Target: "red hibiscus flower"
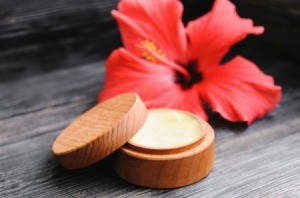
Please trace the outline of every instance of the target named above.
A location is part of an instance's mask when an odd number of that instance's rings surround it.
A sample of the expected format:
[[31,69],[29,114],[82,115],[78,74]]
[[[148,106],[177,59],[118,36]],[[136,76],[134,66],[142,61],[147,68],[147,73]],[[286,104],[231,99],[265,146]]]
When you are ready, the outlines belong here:
[[112,11],[112,15],[118,22],[125,48],[115,49],[106,62],[106,76],[104,88],[99,97],[99,102],[119,94],[129,92],[134,92],[139,94],[148,108],[171,108],[189,111],[207,119],[207,115],[204,110],[202,102],[208,103],[213,111],[217,112],[226,119],[234,122],[243,121],[249,124],[255,119],[262,117],[273,109],[281,99],[281,87],[275,85],[272,77],[266,75],[252,62],[240,56],[236,57],[221,66],[220,61],[232,45],[242,40],[249,34],[262,34],[265,28],[253,26],[252,20],[240,18],[235,10],[235,6],[229,0],[216,0],[211,11],[205,15],[191,22],[185,28],[181,20],[183,9],[182,4],[176,0],[122,0],[118,6],[118,11]]

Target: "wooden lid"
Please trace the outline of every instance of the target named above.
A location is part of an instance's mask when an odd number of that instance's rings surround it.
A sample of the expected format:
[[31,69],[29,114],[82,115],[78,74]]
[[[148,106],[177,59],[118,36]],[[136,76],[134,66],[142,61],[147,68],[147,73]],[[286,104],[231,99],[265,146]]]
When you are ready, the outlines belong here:
[[74,121],[57,137],[52,147],[53,152],[63,166],[67,169],[76,169],[88,166],[98,161],[112,153],[123,145],[134,136],[143,125],[147,118],[148,112],[143,102],[137,94],[123,94],[110,99],[99,104],[89,110]]

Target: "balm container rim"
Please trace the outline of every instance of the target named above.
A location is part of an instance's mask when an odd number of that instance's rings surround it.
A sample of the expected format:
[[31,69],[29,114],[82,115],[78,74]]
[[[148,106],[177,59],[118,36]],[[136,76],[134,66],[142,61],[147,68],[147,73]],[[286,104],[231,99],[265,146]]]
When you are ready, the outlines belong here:
[[202,125],[205,132],[203,138],[200,139],[192,144],[187,145],[183,147],[172,149],[165,149],[161,150],[149,149],[141,147],[137,147],[128,143],[123,146],[119,151],[120,152],[126,155],[128,155],[137,158],[148,160],[150,159],[156,161],[160,161],[178,159],[189,157],[205,150],[212,144],[214,144],[215,135],[214,132],[213,128],[211,127],[209,123],[197,116]]
[[155,152],[156,151],[164,151],[168,152],[169,151],[171,152],[177,150],[185,150],[185,149],[190,147],[196,143],[200,141],[205,137],[206,133],[206,132],[204,129],[203,123],[201,121],[202,119],[198,116],[189,112],[181,110],[164,108],[155,108],[153,109],[148,109],[148,113],[150,111],[172,111],[176,111],[181,113],[192,117],[200,124],[201,128],[200,136],[196,139],[186,144],[182,144],[178,146],[174,147],[154,147],[144,146],[140,144],[134,143],[133,142],[129,140],[126,144],[125,146],[127,146],[135,148],[139,150],[146,150]]

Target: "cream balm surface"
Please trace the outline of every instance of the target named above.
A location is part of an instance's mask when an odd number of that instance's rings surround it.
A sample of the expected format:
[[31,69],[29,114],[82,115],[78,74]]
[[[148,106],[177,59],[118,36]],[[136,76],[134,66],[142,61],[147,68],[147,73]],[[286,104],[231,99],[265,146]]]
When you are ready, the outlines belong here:
[[130,143],[137,146],[155,149],[168,149],[175,148],[183,146],[188,145],[198,140],[202,135],[202,126],[198,119],[187,113],[181,111],[166,109],[156,109],[152,110],[149,110],[148,117],[144,125],[138,132],[129,142]]

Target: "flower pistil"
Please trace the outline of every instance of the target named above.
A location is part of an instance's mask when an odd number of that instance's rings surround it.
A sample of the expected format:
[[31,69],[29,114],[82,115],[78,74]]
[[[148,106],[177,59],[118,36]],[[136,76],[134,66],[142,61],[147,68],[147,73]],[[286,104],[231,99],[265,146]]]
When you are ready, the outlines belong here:
[[181,87],[183,90],[191,88],[195,83],[199,83],[203,78],[202,74],[199,70],[198,72],[198,66],[197,61],[191,61],[183,68],[187,68],[186,69],[189,74],[190,78],[186,78],[182,73],[176,72],[176,78],[175,82],[181,85]]

